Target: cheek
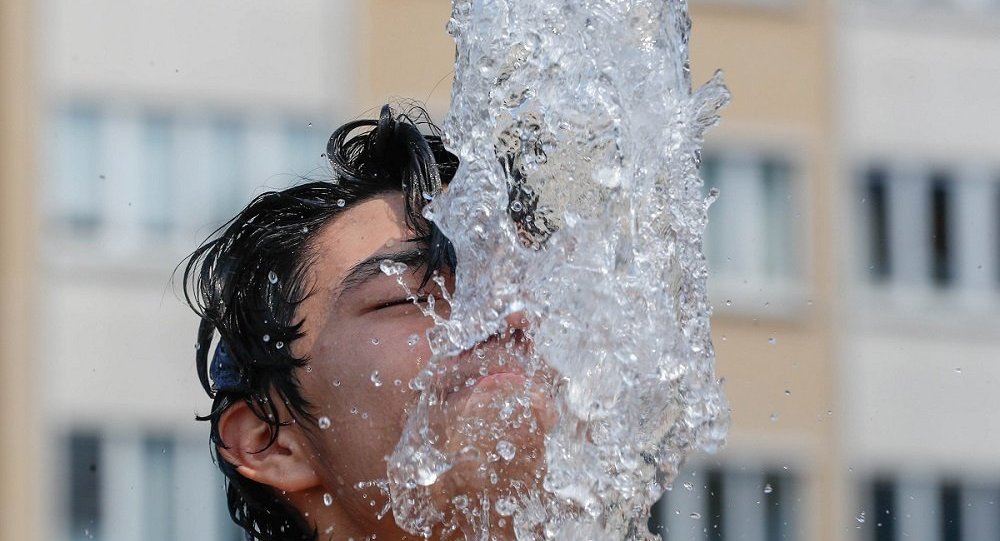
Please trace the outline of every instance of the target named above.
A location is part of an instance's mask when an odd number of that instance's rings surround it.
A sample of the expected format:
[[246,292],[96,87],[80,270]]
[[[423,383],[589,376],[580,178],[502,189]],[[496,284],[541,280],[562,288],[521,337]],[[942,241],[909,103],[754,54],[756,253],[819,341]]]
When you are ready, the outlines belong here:
[[428,362],[430,355],[425,333],[427,327],[401,321],[398,325],[360,325],[354,329],[343,329],[336,335],[330,335],[318,341],[311,357],[310,367],[304,377],[308,380],[312,403],[332,418],[355,418],[363,425],[401,424],[405,406],[417,396],[409,387],[409,383]]

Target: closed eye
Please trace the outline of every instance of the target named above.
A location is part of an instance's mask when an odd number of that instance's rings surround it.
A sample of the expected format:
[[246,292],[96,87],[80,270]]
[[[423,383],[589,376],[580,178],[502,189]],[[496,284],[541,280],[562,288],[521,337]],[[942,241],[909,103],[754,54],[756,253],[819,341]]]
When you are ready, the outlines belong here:
[[403,305],[426,304],[428,301],[429,295],[424,295],[419,297],[406,297],[393,300],[380,304],[377,309],[381,310]]

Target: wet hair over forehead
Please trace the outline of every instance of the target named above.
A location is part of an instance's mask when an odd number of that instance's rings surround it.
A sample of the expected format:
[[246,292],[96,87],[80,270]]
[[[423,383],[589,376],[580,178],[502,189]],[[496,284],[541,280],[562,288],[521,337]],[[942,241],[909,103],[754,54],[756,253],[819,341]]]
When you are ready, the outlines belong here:
[[[399,115],[386,105],[377,120],[356,120],[337,129],[329,139],[326,155],[334,173],[329,181],[312,181],[284,190],[265,193],[257,197],[188,257],[183,276],[185,299],[201,320],[198,330],[195,359],[199,379],[207,394],[214,399],[211,412],[197,419],[211,422],[211,438],[215,446],[226,445],[219,437],[218,420],[230,406],[241,401],[271,427],[271,444],[287,419],[282,420],[272,397],[282,401],[296,419],[313,422],[311,406],[301,394],[295,370],[309,361],[292,355],[290,344],[301,336],[302,321],[295,320],[296,307],[311,293],[305,278],[311,255],[311,243],[323,225],[348,208],[383,193],[401,192],[406,202],[406,221],[427,246],[427,278],[435,270],[456,264],[451,245],[437,229],[420,215],[425,203],[453,178],[458,160],[442,144],[440,131],[417,106]],[[229,510],[234,521],[245,529],[249,540],[314,539],[299,515],[278,498],[271,488],[245,479],[215,451],[218,465],[228,479],[227,494]],[[225,343],[226,371],[221,372],[210,364],[212,344]],[[225,373],[226,385],[214,380]]]

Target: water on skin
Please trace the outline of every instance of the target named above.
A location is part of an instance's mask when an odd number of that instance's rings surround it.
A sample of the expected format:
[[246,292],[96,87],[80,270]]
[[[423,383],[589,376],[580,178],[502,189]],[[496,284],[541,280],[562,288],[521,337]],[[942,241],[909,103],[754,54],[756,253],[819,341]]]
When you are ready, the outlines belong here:
[[[703,132],[718,122],[717,112],[730,97],[719,75],[693,93],[687,64],[689,21],[685,2],[669,0],[455,0],[448,28],[457,45],[452,104],[444,125],[447,144],[462,163],[448,191],[434,198],[425,212],[455,244],[458,263],[455,285],[447,321],[433,305],[423,309],[437,323],[426,335],[435,356],[408,387],[420,393],[393,454],[388,458],[388,486],[394,518],[405,530],[427,537],[469,539],[652,539],[645,526],[650,505],[658,499],[688,453],[722,446],[728,423],[728,408],[715,376],[702,246],[708,206],[718,193],[704,197],[698,169]],[[455,426],[448,404],[471,389],[456,362],[482,363],[480,376],[504,362],[519,365],[525,373],[525,388],[492,395]],[[491,337],[504,337],[505,318],[519,311],[532,346],[487,347]],[[450,477],[479,476],[468,493],[442,495]],[[513,480],[506,473],[520,464],[529,475]],[[540,395],[548,397],[550,420],[538,407]],[[399,275],[406,269],[389,262],[382,271]],[[544,443],[542,451],[532,450],[533,437]]]

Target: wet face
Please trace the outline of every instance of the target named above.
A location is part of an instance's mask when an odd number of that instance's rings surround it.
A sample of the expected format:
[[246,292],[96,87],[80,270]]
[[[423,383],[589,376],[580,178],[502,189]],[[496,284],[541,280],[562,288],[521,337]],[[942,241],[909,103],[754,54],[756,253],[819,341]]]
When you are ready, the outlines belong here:
[[[318,426],[303,427],[310,445],[310,457],[326,498],[313,517],[332,507],[360,523],[361,534],[380,533],[398,536],[391,515],[379,521],[376,516],[387,501],[376,487],[357,489],[358,485],[386,478],[385,460],[399,440],[409,410],[418,396],[408,385],[432,357],[425,333],[434,323],[409,297],[396,276],[388,276],[379,268],[384,260],[407,263],[410,270],[401,278],[422,300],[423,307],[433,300],[438,314],[447,318],[447,303],[442,301],[440,288],[433,282],[421,289],[420,284],[424,274],[422,250],[427,248],[412,240],[416,234],[406,226],[402,194],[386,194],[353,206],[327,224],[314,239],[307,280],[313,293],[300,305],[296,316],[303,321],[304,336],[292,345],[295,355],[309,359],[309,365],[298,373],[304,396],[313,406]],[[471,441],[466,433],[469,420],[516,388],[523,388],[526,377],[511,359],[518,350],[531,347],[516,319],[505,332],[487,340],[479,347],[447,363],[442,396],[446,404],[442,432],[451,441],[446,447],[461,448]],[[516,447],[531,450],[522,455],[539,458],[540,435],[531,442],[511,438]],[[535,477],[539,473],[534,466],[526,466],[522,475]],[[479,442],[492,450],[496,442]],[[441,490],[464,490],[469,487],[453,487]],[[465,484],[477,482],[466,476]],[[535,426],[531,434],[541,434]]]

